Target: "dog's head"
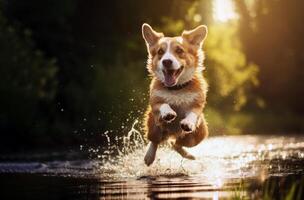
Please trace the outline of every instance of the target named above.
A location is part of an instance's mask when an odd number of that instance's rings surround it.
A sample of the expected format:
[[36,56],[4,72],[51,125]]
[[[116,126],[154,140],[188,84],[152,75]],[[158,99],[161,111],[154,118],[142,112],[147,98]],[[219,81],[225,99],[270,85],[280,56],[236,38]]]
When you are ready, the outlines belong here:
[[142,27],[142,35],[146,42],[147,48],[149,54],[148,63],[147,67],[148,67],[149,72],[162,82],[166,87],[170,87],[182,84],[187,82],[191,80],[196,71],[198,67],[202,67],[203,57],[203,53],[201,49],[203,42],[206,37],[207,33],[207,26],[201,25],[194,29],[189,31],[184,31],[181,36],[175,37],[165,37],[163,33],[159,33],[153,30],[151,26],[145,23]]

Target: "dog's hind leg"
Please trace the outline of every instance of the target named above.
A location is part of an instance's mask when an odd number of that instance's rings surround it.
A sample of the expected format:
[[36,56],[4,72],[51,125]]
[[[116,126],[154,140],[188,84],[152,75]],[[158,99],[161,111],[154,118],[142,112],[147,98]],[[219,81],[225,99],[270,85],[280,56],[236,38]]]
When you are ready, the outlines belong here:
[[195,159],[195,157],[186,151],[183,147],[193,147],[200,143],[202,140],[208,136],[208,128],[205,120],[202,114],[200,121],[201,120],[199,125],[195,131],[191,133],[189,133],[182,137],[177,138],[177,139],[174,145],[173,146],[174,150],[175,150],[182,156],[189,159]]
[[192,160],[195,160],[195,157],[184,149],[183,147],[176,144],[172,144],[174,145],[172,146],[175,151],[179,153],[182,157]]
[[145,164],[148,166],[152,164],[155,159],[157,149],[158,145],[152,142],[150,142],[149,145],[148,149],[144,158]]
[[147,150],[146,154],[144,158],[145,164],[148,166],[152,164],[154,162],[158,145],[158,144],[162,142],[163,138],[163,133],[162,129],[158,126],[155,125],[154,120],[153,114],[151,112],[148,114],[147,123],[147,136],[148,140],[150,140],[149,146]]

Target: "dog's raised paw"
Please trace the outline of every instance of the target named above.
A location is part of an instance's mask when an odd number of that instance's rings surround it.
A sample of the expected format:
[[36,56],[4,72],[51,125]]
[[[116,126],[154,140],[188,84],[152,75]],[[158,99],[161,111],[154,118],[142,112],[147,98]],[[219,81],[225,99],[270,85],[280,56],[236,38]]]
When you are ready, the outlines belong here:
[[160,108],[160,116],[161,120],[162,120],[168,123],[172,122],[176,117],[177,115],[175,111],[167,104],[162,104]]
[[169,112],[171,113],[167,113],[161,118],[168,123],[172,122],[176,117],[176,113],[174,112]]
[[195,124],[186,118],[184,119],[180,122],[180,124],[181,128],[184,132],[189,133],[194,131],[195,129]]

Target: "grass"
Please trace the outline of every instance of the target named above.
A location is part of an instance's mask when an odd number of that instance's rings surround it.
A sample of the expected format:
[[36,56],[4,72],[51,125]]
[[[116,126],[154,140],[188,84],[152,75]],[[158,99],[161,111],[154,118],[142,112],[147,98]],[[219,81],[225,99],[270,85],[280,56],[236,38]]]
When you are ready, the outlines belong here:
[[231,199],[234,200],[245,200],[246,198],[246,190],[244,182],[244,180],[241,180],[240,184],[234,189],[233,194]]
[[[286,200],[299,200],[303,199],[304,195],[303,196],[304,179],[290,183],[292,184],[288,187],[284,188],[284,183],[282,186],[280,182],[281,181],[274,180],[270,181],[270,180],[265,181],[260,192],[256,193],[259,195],[255,196],[257,194],[252,192],[253,196],[247,196],[245,192],[249,189],[245,187],[244,180],[241,181],[239,185],[235,188],[234,189],[233,194],[231,197],[232,200],[239,200],[252,199],[250,198],[256,199],[271,200],[275,199]],[[250,191],[247,193],[250,194]]]
[[301,181],[297,181],[293,182],[289,188],[288,188],[285,193],[284,191],[277,182],[273,181],[272,182],[268,181],[267,180],[266,185],[263,191],[263,199],[265,200],[269,200],[276,199],[273,197],[277,196],[276,192],[280,193],[279,194],[279,199],[284,200],[301,200],[303,195],[303,180]]

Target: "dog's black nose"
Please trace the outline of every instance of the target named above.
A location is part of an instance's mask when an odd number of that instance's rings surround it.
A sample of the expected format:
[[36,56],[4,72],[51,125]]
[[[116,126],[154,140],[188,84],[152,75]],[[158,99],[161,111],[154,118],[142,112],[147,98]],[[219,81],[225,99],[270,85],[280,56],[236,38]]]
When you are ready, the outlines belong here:
[[168,59],[164,59],[162,62],[163,66],[166,68],[170,68],[172,65],[172,60]]

